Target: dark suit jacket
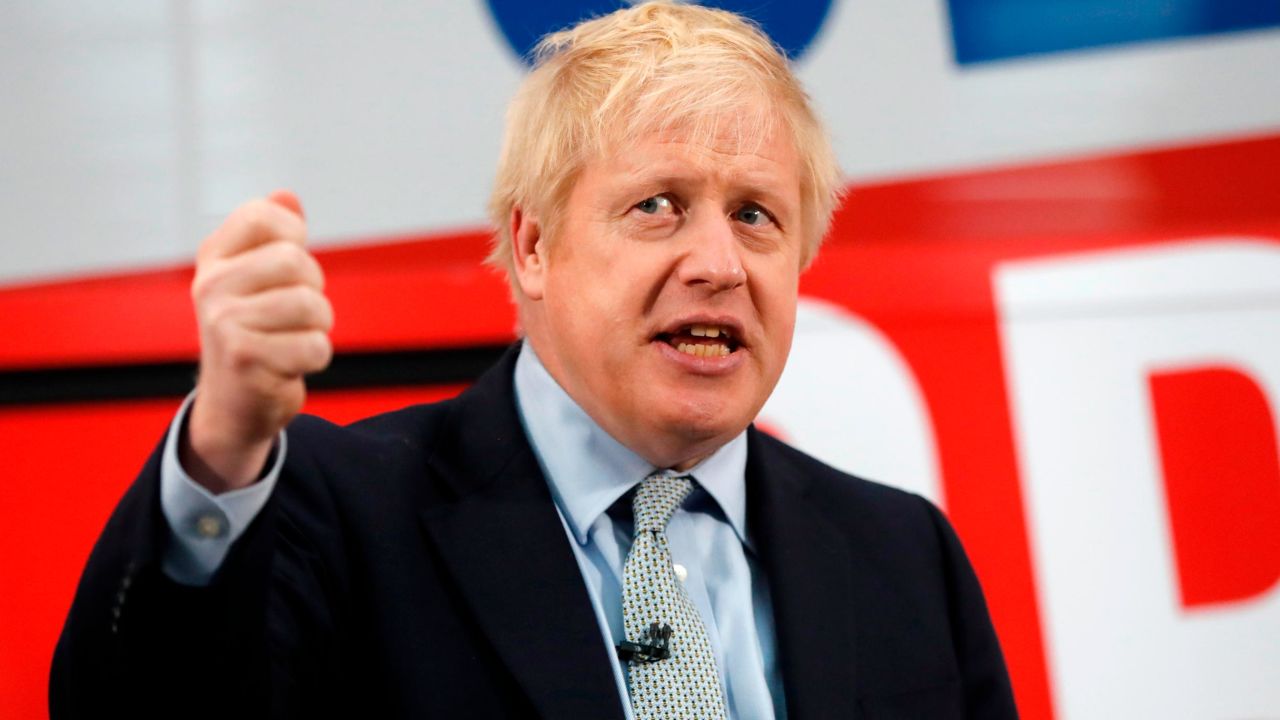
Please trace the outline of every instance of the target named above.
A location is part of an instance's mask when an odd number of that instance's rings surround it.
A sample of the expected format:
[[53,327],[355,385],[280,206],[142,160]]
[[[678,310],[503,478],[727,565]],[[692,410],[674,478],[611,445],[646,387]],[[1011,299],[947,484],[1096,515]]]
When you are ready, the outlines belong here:
[[[209,588],[185,588],[166,579],[158,565],[167,529],[159,505],[159,452],[153,455],[110,519],[88,562],[56,651],[50,691],[53,718],[130,716],[303,717],[623,718],[610,660],[571,548],[513,404],[514,351],[456,400],[401,410],[344,429],[306,416],[291,425],[285,471],[264,510],[236,544]],[[933,506],[919,497],[843,474],[753,429],[749,430],[747,476],[748,518],[771,590],[786,704],[790,718],[1015,718],[1006,671],[978,583],[950,526]]]

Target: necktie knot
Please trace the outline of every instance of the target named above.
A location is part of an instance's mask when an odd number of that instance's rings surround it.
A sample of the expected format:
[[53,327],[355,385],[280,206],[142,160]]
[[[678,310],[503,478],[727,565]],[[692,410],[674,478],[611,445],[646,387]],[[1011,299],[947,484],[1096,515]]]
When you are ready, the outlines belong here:
[[672,476],[661,474],[655,474],[644,479],[639,486],[633,500],[633,508],[635,532],[664,532],[676,508],[680,506],[692,491],[693,487],[692,479],[688,476]]

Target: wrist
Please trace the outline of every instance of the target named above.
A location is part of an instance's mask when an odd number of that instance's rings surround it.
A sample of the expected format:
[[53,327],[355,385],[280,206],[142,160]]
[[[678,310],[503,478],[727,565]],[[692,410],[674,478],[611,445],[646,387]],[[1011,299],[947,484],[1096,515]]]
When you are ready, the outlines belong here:
[[178,458],[182,468],[191,479],[215,494],[223,493],[247,487],[261,478],[267,466],[275,441],[274,435],[259,439],[236,438],[224,431],[234,423],[219,422],[203,413],[198,396],[179,434]]

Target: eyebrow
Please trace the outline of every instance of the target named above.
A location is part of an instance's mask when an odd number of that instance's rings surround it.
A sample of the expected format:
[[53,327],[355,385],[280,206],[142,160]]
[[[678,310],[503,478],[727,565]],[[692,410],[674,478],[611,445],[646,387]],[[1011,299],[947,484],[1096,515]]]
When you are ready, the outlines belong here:
[[[697,176],[667,171],[661,168],[650,175],[646,166],[633,173],[629,173],[617,185],[619,192],[639,192],[642,187],[644,191],[666,188],[679,188],[705,184],[701,176]],[[779,187],[770,187],[771,183],[760,182],[760,176],[770,176],[767,172],[748,172],[735,175],[726,184],[734,195],[758,198],[772,208],[780,209],[788,204],[784,193]]]

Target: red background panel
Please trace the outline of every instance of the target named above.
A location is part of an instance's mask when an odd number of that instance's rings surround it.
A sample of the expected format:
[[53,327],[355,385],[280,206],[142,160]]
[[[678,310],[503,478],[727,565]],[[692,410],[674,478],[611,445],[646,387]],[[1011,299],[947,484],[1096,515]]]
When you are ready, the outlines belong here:
[[[505,280],[480,264],[487,251],[485,232],[430,237],[388,238],[385,242],[316,251],[326,275],[326,291],[335,308],[334,344],[339,351],[499,344],[514,338],[514,317]],[[135,363],[195,359],[200,348],[188,289],[194,270],[186,266],[139,273],[16,286],[0,289],[0,338],[0,369]]]
[[178,404],[175,400],[66,406],[0,408],[0,459],[4,480],[0,484],[0,575],[5,585],[0,600],[0,715],[16,718],[42,717],[52,650],[86,558],[110,511],[142,463]]

